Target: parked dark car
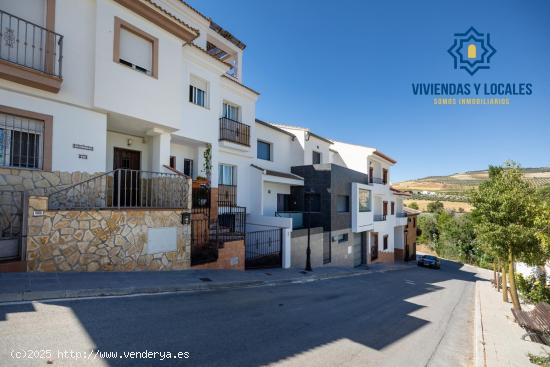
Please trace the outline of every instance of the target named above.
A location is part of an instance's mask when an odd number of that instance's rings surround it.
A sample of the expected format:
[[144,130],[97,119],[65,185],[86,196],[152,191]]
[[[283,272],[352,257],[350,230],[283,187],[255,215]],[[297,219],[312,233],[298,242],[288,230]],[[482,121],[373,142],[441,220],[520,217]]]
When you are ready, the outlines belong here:
[[438,269],[440,269],[440,261],[437,257],[430,255],[422,255],[418,257],[417,261],[417,265],[419,266],[423,266]]

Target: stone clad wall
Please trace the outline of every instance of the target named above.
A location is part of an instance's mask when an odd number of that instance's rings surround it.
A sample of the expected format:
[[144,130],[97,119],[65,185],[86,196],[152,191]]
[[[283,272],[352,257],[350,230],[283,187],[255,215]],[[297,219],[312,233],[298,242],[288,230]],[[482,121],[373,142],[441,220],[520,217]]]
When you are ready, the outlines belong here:
[[45,196],[54,191],[71,185],[76,184],[102,173],[70,172],[59,172],[61,171],[50,172],[35,170],[0,168],[0,190],[19,191],[26,191],[30,195],[34,195]]
[[[28,271],[127,271],[150,270],[176,270],[190,268],[190,225],[181,225],[181,211],[190,212],[189,208],[176,210],[155,209],[151,210],[134,209],[128,210],[76,210],[68,211],[48,210],[47,197],[30,196],[28,208],[28,227],[26,252]],[[163,252],[147,254],[148,234],[149,228],[177,228],[177,251]]]

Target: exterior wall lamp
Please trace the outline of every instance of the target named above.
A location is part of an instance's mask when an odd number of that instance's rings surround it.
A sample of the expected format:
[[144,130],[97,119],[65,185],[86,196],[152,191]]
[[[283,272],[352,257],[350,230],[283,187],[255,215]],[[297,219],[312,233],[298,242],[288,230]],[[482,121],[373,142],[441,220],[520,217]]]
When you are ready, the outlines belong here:
[[191,221],[191,213],[187,212],[182,212],[181,215],[181,223],[184,225],[189,225]]

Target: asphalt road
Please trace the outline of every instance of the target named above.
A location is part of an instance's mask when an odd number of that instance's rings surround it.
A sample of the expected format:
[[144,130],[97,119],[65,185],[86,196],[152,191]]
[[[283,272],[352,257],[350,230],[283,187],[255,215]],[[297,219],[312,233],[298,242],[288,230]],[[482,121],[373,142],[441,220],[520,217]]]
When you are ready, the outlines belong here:
[[[457,264],[443,262],[441,270],[417,268],[339,279],[287,285],[202,293],[128,297],[0,306],[0,366],[44,366],[49,353],[54,366],[255,366],[263,365],[304,366],[472,366],[473,359],[474,274],[459,269]],[[180,351],[180,358],[128,359],[122,352],[171,352],[173,357]],[[116,358],[102,359],[94,353],[89,360],[77,359],[92,351],[117,352]],[[29,360],[30,351],[45,351],[34,354]]]

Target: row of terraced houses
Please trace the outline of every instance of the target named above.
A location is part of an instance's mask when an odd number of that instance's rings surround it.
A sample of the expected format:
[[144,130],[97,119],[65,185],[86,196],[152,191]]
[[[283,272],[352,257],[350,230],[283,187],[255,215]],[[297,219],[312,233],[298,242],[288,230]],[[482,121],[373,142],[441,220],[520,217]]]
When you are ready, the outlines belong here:
[[255,108],[259,93],[243,83],[245,44],[207,16],[179,0],[0,0],[0,271],[56,271],[165,270],[195,268],[239,269],[265,267],[304,267],[309,245],[311,266],[357,266],[379,261],[405,261],[415,257],[417,213],[402,205],[407,193],[391,189],[391,168],[397,161],[374,148],[337,142],[305,128],[257,119]]

